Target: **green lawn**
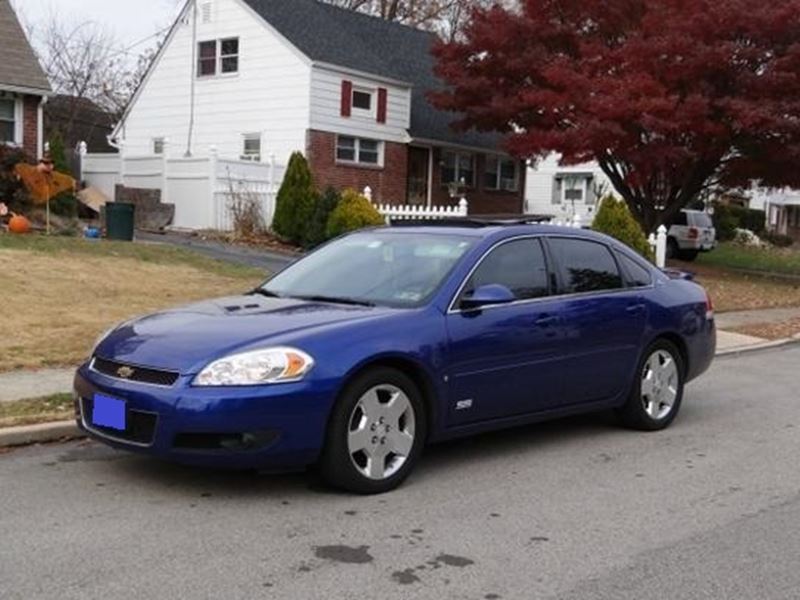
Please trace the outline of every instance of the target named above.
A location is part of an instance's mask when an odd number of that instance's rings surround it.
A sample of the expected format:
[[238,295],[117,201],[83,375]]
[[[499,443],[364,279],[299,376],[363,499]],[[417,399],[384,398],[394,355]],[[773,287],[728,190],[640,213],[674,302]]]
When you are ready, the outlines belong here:
[[697,260],[697,264],[723,268],[747,270],[781,274],[800,275],[800,249],[761,249],[744,247],[727,242],[721,244],[713,251],[701,254]]

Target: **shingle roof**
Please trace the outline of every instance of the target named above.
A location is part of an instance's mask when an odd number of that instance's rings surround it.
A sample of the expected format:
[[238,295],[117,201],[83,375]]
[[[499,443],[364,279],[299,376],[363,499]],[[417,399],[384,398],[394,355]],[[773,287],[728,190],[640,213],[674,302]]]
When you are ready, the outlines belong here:
[[457,115],[434,108],[426,97],[427,92],[442,88],[443,84],[433,73],[434,59],[429,52],[436,38],[433,34],[313,0],[245,0],[247,4],[298,49],[311,60],[349,68],[410,83],[413,87],[410,133],[412,137],[490,149],[498,148],[501,139],[500,135],[481,133],[476,131],[454,132],[450,126]]
[[37,59],[10,4],[10,0],[0,0],[0,38],[2,45],[0,52],[0,89],[7,87],[20,88],[32,91],[39,91],[43,94],[49,93],[51,89],[47,79]]

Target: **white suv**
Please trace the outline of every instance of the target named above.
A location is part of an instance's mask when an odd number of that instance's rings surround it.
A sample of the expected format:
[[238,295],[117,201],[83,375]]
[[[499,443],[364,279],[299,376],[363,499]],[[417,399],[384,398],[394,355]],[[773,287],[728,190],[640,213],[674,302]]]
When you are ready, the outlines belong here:
[[670,258],[691,261],[695,260],[699,253],[713,250],[716,246],[716,232],[710,215],[702,211],[684,209],[676,215],[668,230],[667,256]]

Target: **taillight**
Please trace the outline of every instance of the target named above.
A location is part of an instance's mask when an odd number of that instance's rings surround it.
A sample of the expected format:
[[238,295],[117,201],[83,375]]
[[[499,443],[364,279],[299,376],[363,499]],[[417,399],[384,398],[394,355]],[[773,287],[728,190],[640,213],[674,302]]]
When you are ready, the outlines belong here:
[[695,227],[691,227],[688,232],[688,238],[691,239],[698,239],[699,237],[699,230]]
[[714,307],[713,300],[707,290],[706,293],[706,319],[711,321],[714,317]]

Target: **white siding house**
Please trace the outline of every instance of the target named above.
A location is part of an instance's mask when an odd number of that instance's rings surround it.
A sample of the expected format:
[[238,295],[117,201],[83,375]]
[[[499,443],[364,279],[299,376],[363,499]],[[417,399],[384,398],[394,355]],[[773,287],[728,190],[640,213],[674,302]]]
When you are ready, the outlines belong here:
[[[246,155],[266,157],[274,152],[279,163],[285,164],[291,152],[305,149],[305,133],[310,120],[310,96],[311,64],[241,0],[201,0],[196,22],[191,4],[187,5],[124,118],[117,137],[129,155],[145,155],[158,153],[161,140],[168,140],[167,153],[182,157],[190,148],[192,155],[207,156],[211,146],[217,146],[220,156],[234,158]],[[214,66],[214,75],[200,75],[200,43],[217,42],[216,56],[208,61]],[[222,40],[238,40],[237,54],[228,56],[227,73],[222,73]],[[190,123],[192,138],[189,145]]]
[[[385,79],[331,66],[314,65],[311,74],[311,96],[310,129],[345,135],[408,144],[411,109],[411,84]],[[387,115],[385,124],[377,121],[377,102],[372,102],[370,110],[363,110],[353,107],[350,116],[344,117],[341,113],[342,80],[352,81],[353,89],[356,93],[361,90],[369,94],[374,94],[376,89],[381,88],[387,90]]]
[[525,199],[526,203],[526,213],[552,215],[561,220],[572,220],[577,214],[584,225],[592,224],[598,205],[598,201],[606,194],[613,193],[614,189],[607,177],[596,163],[589,163],[578,165],[560,166],[558,155],[552,154],[535,165],[528,168]]

